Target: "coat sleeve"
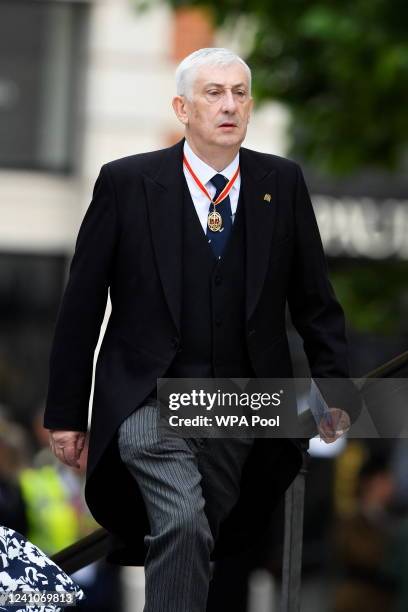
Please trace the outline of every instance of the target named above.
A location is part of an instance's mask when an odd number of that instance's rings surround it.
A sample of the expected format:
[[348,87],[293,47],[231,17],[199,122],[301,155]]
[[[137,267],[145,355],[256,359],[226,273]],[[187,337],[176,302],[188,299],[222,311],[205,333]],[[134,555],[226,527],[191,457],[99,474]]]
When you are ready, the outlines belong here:
[[[318,385],[328,405],[342,408],[348,412],[353,423],[362,409],[354,385],[349,379],[348,351],[343,310],[336,297],[329,279],[328,268],[318,227],[307,187],[301,169],[297,166],[297,180],[294,204],[295,234],[294,254],[288,290],[288,304],[293,324],[302,338],[312,377],[317,380]],[[336,382],[325,381],[322,379],[336,379]]]
[[44,423],[46,428],[82,431],[87,430],[89,399],[92,381],[93,357],[105,311],[118,231],[117,204],[109,169],[106,165],[102,167],[94,187],[92,200],[80,226],[73,257],[70,266],[68,282],[63,297],[58,316],[49,362],[49,381]]

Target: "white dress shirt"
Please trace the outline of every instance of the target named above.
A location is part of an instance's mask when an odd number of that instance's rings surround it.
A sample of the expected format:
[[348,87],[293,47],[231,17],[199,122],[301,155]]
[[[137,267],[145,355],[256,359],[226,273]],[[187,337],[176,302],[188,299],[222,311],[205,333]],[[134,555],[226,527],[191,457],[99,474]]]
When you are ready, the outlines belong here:
[[[204,162],[194,153],[186,140],[184,141],[184,153],[192,169],[213,199],[216,192],[216,188],[209,180],[216,174],[221,174],[229,180],[232,178],[239,164],[239,152],[234,159],[226,168],[219,172]],[[207,219],[210,208],[213,208],[208,199],[200,189],[185,166],[183,165],[184,173],[191,196],[198,216],[204,232],[206,234],[207,226]],[[238,202],[241,179],[239,173],[229,194],[231,205],[232,221],[233,223],[236,211]]]

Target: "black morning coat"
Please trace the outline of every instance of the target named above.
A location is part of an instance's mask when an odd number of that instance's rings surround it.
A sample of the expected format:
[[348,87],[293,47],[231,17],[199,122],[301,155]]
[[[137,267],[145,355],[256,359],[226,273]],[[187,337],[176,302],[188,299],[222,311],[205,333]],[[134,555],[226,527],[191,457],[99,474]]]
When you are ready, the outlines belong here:
[[[112,309],[96,366],[85,496],[91,512],[97,521],[115,536],[116,547],[108,559],[118,564],[142,565],[145,557],[143,538],[150,529],[140,490],[120,458],[117,446],[117,430],[122,422],[154,388],[157,378],[163,377],[177,353],[180,341],[182,223],[181,219],[185,177],[182,169],[183,141],[163,150],[130,156],[104,164],[96,181],[92,200],[81,225],[59,314],[50,359],[49,385],[44,424],[49,429],[86,431],[94,355],[109,291]],[[307,188],[300,168],[296,163],[280,157],[240,148],[241,185],[245,202],[246,246],[246,331],[249,356],[257,377],[293,377],[285,324],[285,307],[287,302],[293,323],[302,337],[312,376],[340,378],[348,376],[344,316],[329,281],[322,245]],[[301,454],[297,441],[260,438],[256,442],[244,468],[239,501],[222,525],[212,558],[217,559],[241,550],[254,543],[264,534],[274,507],[301,467]]]

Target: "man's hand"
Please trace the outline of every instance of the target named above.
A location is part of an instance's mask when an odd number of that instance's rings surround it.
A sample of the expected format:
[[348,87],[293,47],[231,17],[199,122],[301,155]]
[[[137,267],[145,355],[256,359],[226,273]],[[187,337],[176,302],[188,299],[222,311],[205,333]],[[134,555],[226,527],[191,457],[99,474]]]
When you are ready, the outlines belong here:
[[351,424],[349,416],[346,412],[338,408],[329,408],[328,412],[320,422],[318,429],[321,438],[324,442],[329,443],[333,442],[346,432],[350,428]]
[[50,448],[59,460],[69,466],[78,468],[80,467],[79,460],[80,457],[85,444],[86,436],[86,432],[54,430],[49,430]]

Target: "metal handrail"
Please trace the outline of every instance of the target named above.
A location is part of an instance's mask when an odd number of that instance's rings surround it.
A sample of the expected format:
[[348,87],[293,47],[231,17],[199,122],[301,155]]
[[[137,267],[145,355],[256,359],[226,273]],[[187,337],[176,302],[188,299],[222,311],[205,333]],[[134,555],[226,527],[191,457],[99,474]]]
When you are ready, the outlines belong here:
[[66,573],[71,574],[78,570],[103,557],[105,557],[112,548],[113,542],[113,536],[104,528],[100,527],[88,535],[82,538],[71,545],[54,554],[51,558],[54,562],[62,568]]
[[[82,539],[54,554],[51,558],[57,564],[68,573],[72,573],[105,556],[113,549],[115,538],[108,531],[101,527]],[[400,370],[408,364],[408,350],[379,367],[369,372],[366,376],[355,381],[357,387],[362,391],[368,385],[371,379],[393,377]],[[316,434],[316,424],[313,416],[310,410],[306,410],[300,417],[302,422],[302,428],[309,433],[311,437]]]

